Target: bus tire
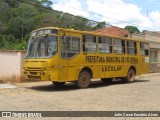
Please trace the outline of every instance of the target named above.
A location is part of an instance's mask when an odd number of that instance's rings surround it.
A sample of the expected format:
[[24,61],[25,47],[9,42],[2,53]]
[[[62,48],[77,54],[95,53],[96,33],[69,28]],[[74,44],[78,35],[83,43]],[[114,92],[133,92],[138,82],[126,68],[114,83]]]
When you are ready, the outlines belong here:
[[113,79],[111,78],[102,78],[101,80],[104,84],[111,83]]
[[53,84],[57,87],[61,87],[66,83],[64,82],[56,82],[52,81]]
[[91,77],[89,73],[90,72],[85,71],[87,70],[82,70],[79,75],[78,80],[76,82],[76,86],[79,88],[86,88],[90,85]]
[[122,82],[129,83],[130,83],[134,82],[136,74],[135,75],[135,70],[131,68],[132,69],[129,69],[126,77],[124,78],[122,78]]

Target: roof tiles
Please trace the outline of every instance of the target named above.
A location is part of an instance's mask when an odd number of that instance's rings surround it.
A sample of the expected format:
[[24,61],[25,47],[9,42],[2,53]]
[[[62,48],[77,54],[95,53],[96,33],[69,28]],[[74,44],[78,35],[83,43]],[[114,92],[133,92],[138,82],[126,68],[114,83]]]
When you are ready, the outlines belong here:
[[128,35],[128,30],[123,29],[118,27],[115,27],[111,26],[113,27],[108,27],[100,29],[98,29],[92,32],[94,32],[99,33],[107,35],[115,36],[122,37],[127,37]]

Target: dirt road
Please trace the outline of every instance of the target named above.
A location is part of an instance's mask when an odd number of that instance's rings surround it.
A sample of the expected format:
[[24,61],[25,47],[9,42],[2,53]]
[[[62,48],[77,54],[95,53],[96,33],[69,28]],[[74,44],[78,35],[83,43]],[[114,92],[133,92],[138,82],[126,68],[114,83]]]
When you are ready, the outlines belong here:
[[[77,89],[74,84],[68,83],[62,88],[56,88],[50,81],[44,82],[35,82],[15,84],[19,87],[11,89],[0,89],[0,101],[1,99],[0,107],[0,111],[16,111],[14,110],[21,111],[71,111],[69,110],[76,111],[82,110],[87,111],[87,110],[98,111],[144,111],[160,111],[160,73],[154,73],[150,74],[143,75],[138,77],[134,83],[127,84],[123,84],[119,81],[114,81],[110,84],[106,85],[100,82],[96,82],[92,84],[89,88],[85,89]],[[141,118],[128,118],[126,119],[135,119],[139,120]],[[145,119],[151,120],[151,118],[147,118]],[[118,120],[123,118],[117,118]],[[159,118],[153,118],[158,119]]]

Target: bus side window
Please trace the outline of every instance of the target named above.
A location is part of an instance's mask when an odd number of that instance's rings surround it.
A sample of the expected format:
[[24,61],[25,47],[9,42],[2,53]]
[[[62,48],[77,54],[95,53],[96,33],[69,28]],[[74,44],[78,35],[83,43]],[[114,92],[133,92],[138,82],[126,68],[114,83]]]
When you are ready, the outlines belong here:
[[125,49],[125,40],[123,40],[115,38],[114,41],[114,48],[113,49],[115,54],[125,54],[126,50]]
[[140,43],[141,55],[149,55],[149,45],[146,43]]
[[80,38],[79,37],[67,36],[66,35],[65,39],[61,39],[61,57],[64,58],[70,58],[74,56],[80,52]]
[[112,53],[112,38],[108,37],[99,37],[99,45],[98,43],[99,47],[98,45],[99,51],[101,53]]
[[83,49],[84,53],[86,51],[88,51],[86,47],[85,46],[85,41],[86,37],[87,36],[83,35]]
[[137,54],[137,46],[135,41],[127,41],[127,53],[130,54],[134,54],[132,55]]
[[86,52],[95,53],[97,50],[96,40],[96,36],[90,35],[83,35],[83,51]]

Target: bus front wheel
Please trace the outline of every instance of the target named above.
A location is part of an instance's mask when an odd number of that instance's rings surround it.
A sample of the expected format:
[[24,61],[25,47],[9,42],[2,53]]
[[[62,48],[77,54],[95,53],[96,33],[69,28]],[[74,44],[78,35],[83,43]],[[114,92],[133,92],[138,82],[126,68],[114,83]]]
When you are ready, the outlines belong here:
[[126,77],[121,79],[123,80],[121,81],[128,83],[134,82],[136,74],[135,75],[135,70],[133,69],[129,69]]
[[79,75],[78,80],[76,82],[77,87],[80,88],[86,88],[90,85],[91,77],[89,73],[90,72],[85,71],[87,70],[82,70]]
[[61,87],[66,83],[64,82],[56,82],[52,81],[53,84],[57,87]]

